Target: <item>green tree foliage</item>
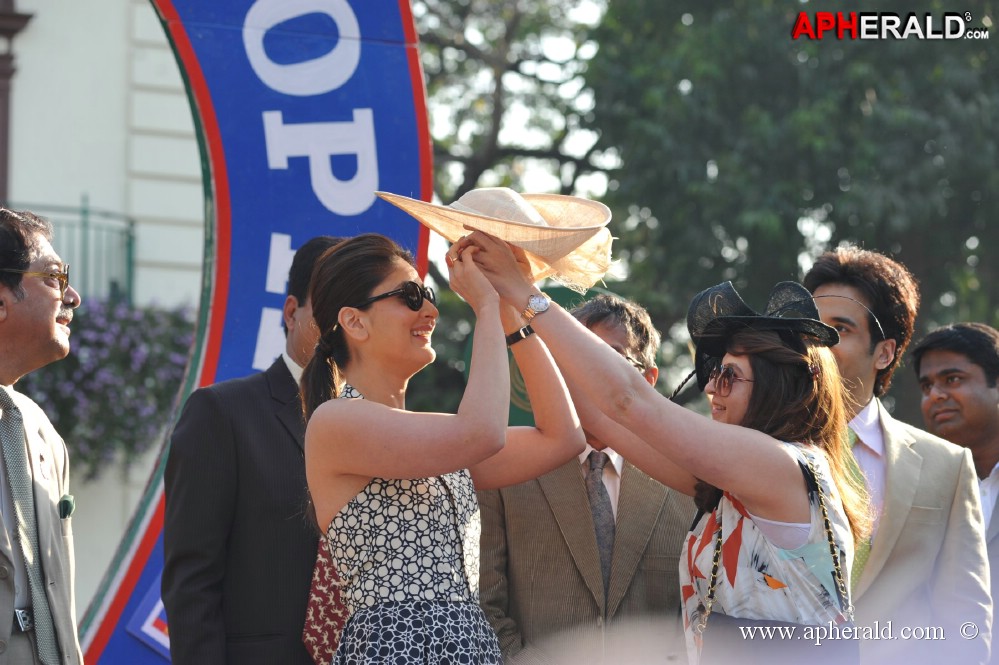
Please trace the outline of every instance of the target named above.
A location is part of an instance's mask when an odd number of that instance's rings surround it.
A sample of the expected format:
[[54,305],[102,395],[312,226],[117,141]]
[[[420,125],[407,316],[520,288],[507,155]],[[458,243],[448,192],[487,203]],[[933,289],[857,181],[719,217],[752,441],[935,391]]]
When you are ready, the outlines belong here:
[[999,222],[999,136],[999,64],[993,47],[999,35],[995,2],[971,0],[958,8],[972,16],[966,27],[990,29],[990,40],[935,40],[871,41],[790,39],[798,11],[846,10],[929,13],[939,20],[944,12],[959,9],[939,1],[905,5],[879,0],[846,9],[818,3],[738,0],[723,2],[633,0],[612,2],[602,23],[591,35],[600,47],[585,76],[597,102],[589,127],[600,133],[597,149],[616,153],[620,161],[605,199],[615,212],[615,253],[628,262],[629,278],[622,291],[647,305],[663,330],[682,317],[695,291],[731,278],[750,303],[761,307],[769,289],[776,281],[799,278],[810,257],[845,240],[888,253],[907,264],[920,281],[923,298],[922,327],[966,318],[999,324]]
[[592,109],[592,97],[585,92],[582,74],[586,59],[596,48],[586,37],[589,26],[581,21],[580,7],[594,7],[592,0],[524,0],[514,3],[489,0],[417,0],[413,7],[421,42],[421,58],[427,82],[435,160],[435,188],[442,201],[449,202],[478,186],[509,186],[522,190],[539,190],[538,183],[523,180],[528,175],[542,173],[551,178],[543,187],[548,191],[574,192],[578,178],[601,168],[593,160],[594,134],[581,129],[582,117]]

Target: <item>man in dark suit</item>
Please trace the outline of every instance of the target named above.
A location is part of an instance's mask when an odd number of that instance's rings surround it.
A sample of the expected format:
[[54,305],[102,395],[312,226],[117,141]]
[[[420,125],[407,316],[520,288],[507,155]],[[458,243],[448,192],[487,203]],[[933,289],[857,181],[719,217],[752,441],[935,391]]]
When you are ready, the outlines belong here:
[[[511,487],[478,493],[482,513],[480,602],[497,635],[507,663],[623,663],[656,662],[685,658],[682,633],[679,629],[679,556],[695,509],[691,499],[656,482],[587,431],[588,448],[579,457],[537,479]],[[644,308],[615,296],[600,295],[572,311],[580,321],[633,364],[653,386],[659,376],[655,360],[660,338]],[[592,484],[603,484],[613,515],[614,529],[611,543],[602,554],[589,492],[600,492],[584,478],[596,471],[600,475]],[[604,464],[590,472],[590,454],[608,453]],[[573,394],[580,415],[599,411]]]
[[339,240],[325,235],[307,242],[296,253],[289,274],[288,293],[282,313],[287,336],[285,351],[265,372],[199,389],[190,396],[173,433],[165,473],[164,567],[161,590],[169,622],[172,662],[176,665],[229,663],[235,665],[314,665],[301,639],[307,602],[319,535],[307,513],[307,496],[303,449],[305,429],[297,380],[313,352],[318,335],[307,294],[313,266],[320,255]]
[[79,665],[83,662],[77,632],[75,608],[73,536],[70,517],[73,505],[69,490],[69,461],[66,445],[38,405],[12,388],[21,377],[50,363],[65,358],[70,349],[70,322],[82,299],[69,283],[68,268],[51,247],[52,225],[34,214],[0,208],[0,437],[2,452],[0,456],[0,662],[21,665]]

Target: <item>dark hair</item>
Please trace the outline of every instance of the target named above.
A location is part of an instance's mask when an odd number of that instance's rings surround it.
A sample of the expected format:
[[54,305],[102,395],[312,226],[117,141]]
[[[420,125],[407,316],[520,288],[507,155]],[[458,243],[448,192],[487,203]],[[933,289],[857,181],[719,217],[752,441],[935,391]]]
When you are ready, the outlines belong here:
[[[327,250],[343,241],[342,238],[325,235],[312,238],[305,243],[295,252],[289,272],[287,295],[295,297],[300,306],[306,302],[314,266],[319,257]],[[282,320],[282,325],[287,335],[287,327]]]
[[[802,350],[790,347],[778,332],[748,328],[733,334],[728,346],[729,353],[747,357],[753,372],[754,383],[742,426],[758,430],[780,441],[812,444],[824,451],[855,537],[865,536],[870,526],[867,492],[850,471],[848,457],[850,453],[846,443],[846,401],[848,397],[834,357],[828,347],[806,344]],[[697,500],[711,500],[710,485],[699,481]],[[720,492],[716,490],[714,499],[720,498]]]
[[871,354],[880,339],[876,339],[874,334],[879,322],[886,338],[896,340],[896,349],[894,357],[887,367],[878,371],[874,388],[874,396],[882,396],[890,386],[893,373],[911,339],[920,302],[920,297],[916,281],[904,265],[882,254],[852,246],[845,246],[821,254],[804,277],[803,284],[811,292],[826,284],[840,284],[854,288],[863,295],[869,308],[868,319]]
[[968,322],[970,323],[958,323],[939,328],[926,335],[914,348],[912,353],[916,375],[919,376],[922,358],[925,353],[933,350],[948,351],[964,355],[974,364],[982,368],[988,387],[995,387],[999,373],[999,331],[992,327],[981,323]]
[[[51,242],[53,230],[50,222],[28,211],[15,211],[0,206],[0,269],[27,270],[38,248],[37,240],[39,236]],[[20,273],[0,272],[0,282],[12,289],[17,299],[25,297],[21,282],[23,277]]]
[[633,350],[637,355],[637,360],[647,369],[655,366],[661,339],[660,332],[655,328],[647,311],[638,304],[615,295],[600,294],[571,310],[571,314],[586,327],[590,329],[601,324],[619,326],[625,330],[628,340],[629,350]]
[[344,241],[326,250],[315,265],[310,288],[310,295],[313,317],[320,332],[315,354],[306,366],[301,381],[303,409],[306,419],[323,403],[337,396],[343,384],[343,371],[350,359],[348,349],[342,328],[338,324],[339,313],[342,308],[356,305],[371,296],[373,291],[393,270],[399,262],[415,265],[411,254],[389,238],[380,234],[368,233]]

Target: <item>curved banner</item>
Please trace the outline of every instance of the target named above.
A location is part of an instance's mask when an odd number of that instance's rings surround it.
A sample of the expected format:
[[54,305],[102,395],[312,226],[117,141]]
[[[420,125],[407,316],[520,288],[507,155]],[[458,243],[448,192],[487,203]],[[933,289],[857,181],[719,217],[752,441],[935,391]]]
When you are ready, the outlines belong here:
[[[430,200],[431,193],[431,151],[424,88],[409,0],[152,0],[176,55],[189,92],[202,153],[207,207],[204,279],[197,340],[181,397],[198,387],[267,368],[284,346],[281,316],[288,272],[294,251],[308,239],[319,234],[345,236],[372,231],[391,236],[416,254],[421,275],[426,273],[428,232],[408,215],[374,196],[379,189]],[[159,593],[162,567],[163,473],[168,443],[164,443],[158,464],[107,575],[80,623],[86,663],[169,663],[168,626]]]

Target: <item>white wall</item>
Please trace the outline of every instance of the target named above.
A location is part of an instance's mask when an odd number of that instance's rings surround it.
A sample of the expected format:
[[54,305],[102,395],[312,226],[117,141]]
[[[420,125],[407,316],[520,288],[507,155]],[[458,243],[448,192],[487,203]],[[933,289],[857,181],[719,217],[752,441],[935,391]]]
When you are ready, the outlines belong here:
[[[10,200],[21,204],[78,205],[85,194],[90,206],[133,216],[137,221],[135,302],[198,305],[204,238],[204,202],[200,161],[190,108],[173,54],[151,5],[144,0],[89,0],[85,2],[52,2],[48,0],[16,0],[16,10],[35,15],[13,44],[17,70],[11,92]],[[78,611],[82,615],[109,563],[157,458],[156,448],[130,470],[110,468],[95,482],[72,481],[77,504],[74,522],[77,562]]]

